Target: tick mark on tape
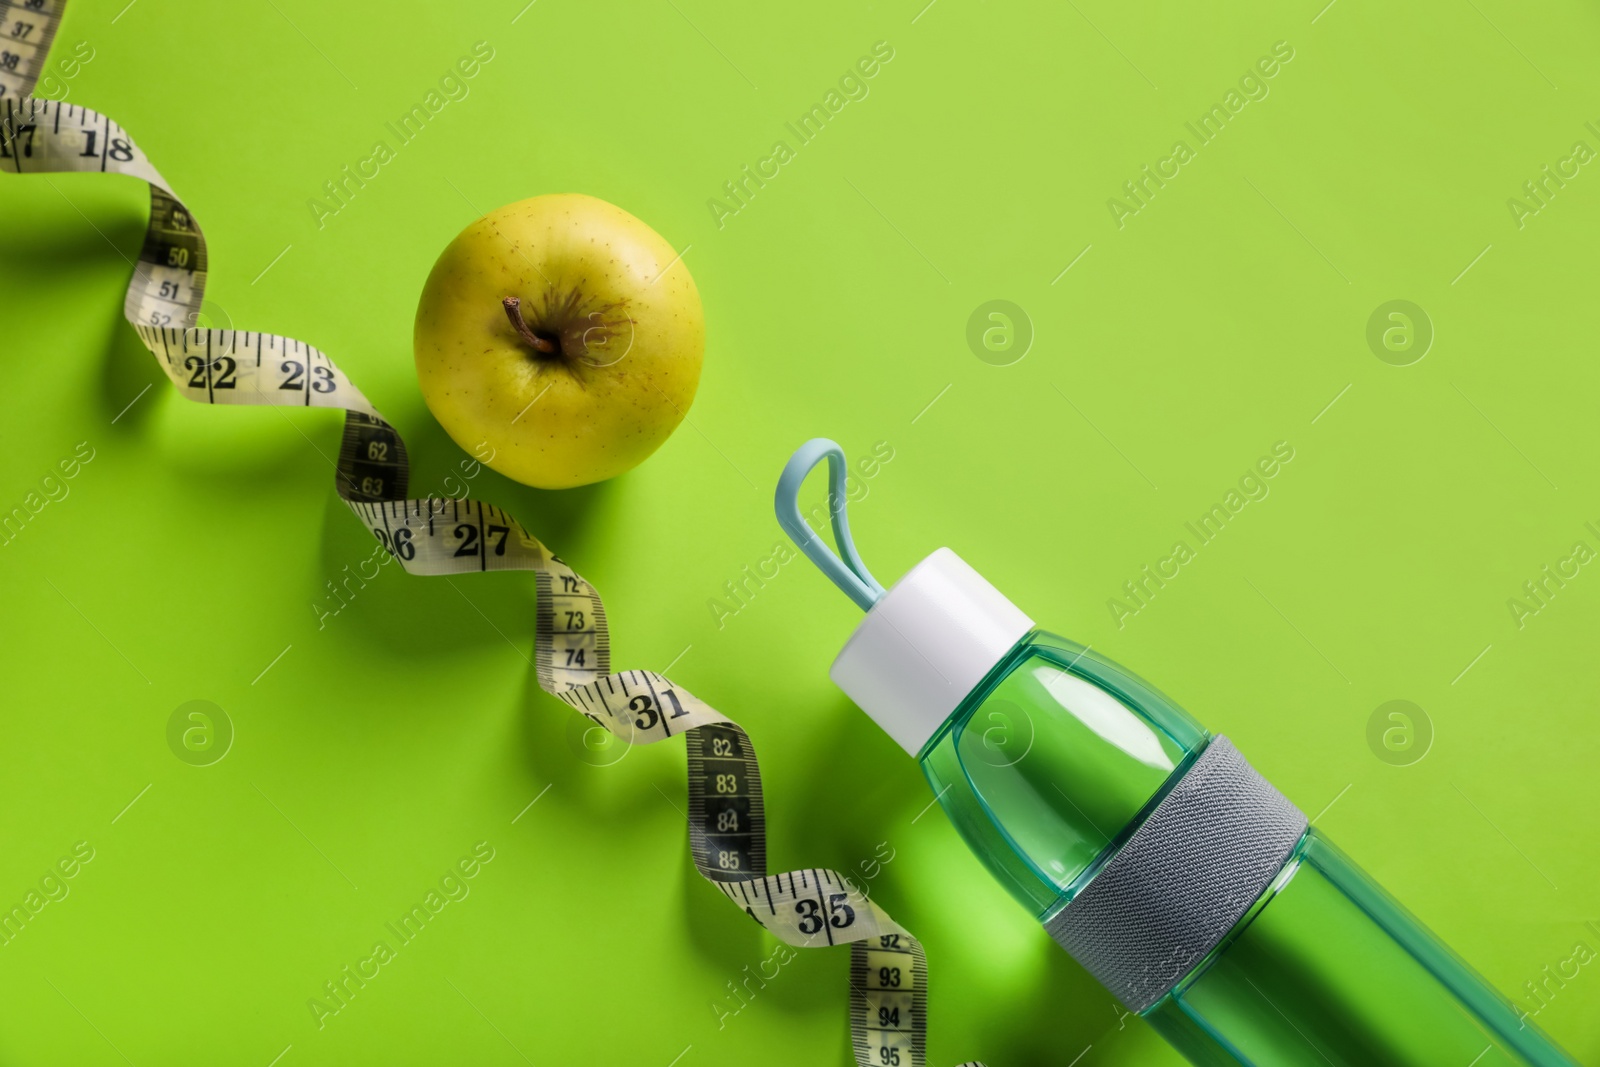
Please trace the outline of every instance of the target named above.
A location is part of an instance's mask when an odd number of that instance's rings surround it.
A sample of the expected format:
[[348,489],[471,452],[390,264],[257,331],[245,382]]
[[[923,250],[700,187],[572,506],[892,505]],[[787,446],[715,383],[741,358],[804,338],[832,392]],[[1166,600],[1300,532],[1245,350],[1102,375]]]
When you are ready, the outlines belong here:
[[686,1046],[684,1050],[667,1065],[667,1067],[674,1067],[692,1048],[692,1044]]
[[281,652],[256,677],[250,684],[253,686],[292,648],[292,643]]
[[531,0],[528,4],[524,6],[520,12],[511,20],[512,26],[524,16],[538,0]]
[[524,808],[521,812],[510,821],[513,825],[547,793],[554,783],[550,783],[528,804]]
[[145,786],[134,799],[130,801],[110,822],[114,824],[140,799],[145,795],[153,785],[153,782]]
[[132,0],[110,21],[113,25],[137,3],[137,0]]
[[284,1048],[266,1067],[273,1067],[293,1048],[292,1043]]

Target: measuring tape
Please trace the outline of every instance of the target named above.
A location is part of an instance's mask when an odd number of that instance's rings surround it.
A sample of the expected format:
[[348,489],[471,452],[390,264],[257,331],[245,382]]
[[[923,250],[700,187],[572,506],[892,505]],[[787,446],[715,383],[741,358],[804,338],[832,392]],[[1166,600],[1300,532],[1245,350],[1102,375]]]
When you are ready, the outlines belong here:
[[82,107],[30,98],[47,58],[67,0],[0,0],[0,169],[14,173],[102,172],[135,176],[150,186],[150,222],[125,300],[125,315],[181,394],[205,404],[336,408],[346,412],[335,485],[340,496],[388,552],[412,575],[442,575],[491,570],[532,570],[536,581],[536,672],[539,685],[627,744],[648,744],[681,734],[685,738],[691,855],[699,872],[765,929],[791,946],[810,947],[851,944],[850,1014],[854,1059],[864,1067],[924,1067],[928,970],[921,945],[852,882],[832,870],[814,869],[767,875],[764,809],[758,763],[748,735],[739,726],[661,674],[636,669],[612,673],[604,606],[594,588],[504,511],[487,503],[446,498],[407,499],[409,465],[402,437],[325,354],[301,341],[265,333],[199,327],[208,269],[205,239],[197,222],[125,131],[109,118]]

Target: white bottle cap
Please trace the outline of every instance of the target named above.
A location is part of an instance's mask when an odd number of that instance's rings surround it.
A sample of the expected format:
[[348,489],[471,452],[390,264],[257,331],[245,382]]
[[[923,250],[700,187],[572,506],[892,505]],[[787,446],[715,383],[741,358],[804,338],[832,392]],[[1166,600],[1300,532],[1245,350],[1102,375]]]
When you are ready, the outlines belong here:
[[947,547],[939,549],[915,566],[877,601],[851,636],[829,671],[832,680],[910,754],[915,756],[962,701],[1019,640],[1033,628],[1032,620]]

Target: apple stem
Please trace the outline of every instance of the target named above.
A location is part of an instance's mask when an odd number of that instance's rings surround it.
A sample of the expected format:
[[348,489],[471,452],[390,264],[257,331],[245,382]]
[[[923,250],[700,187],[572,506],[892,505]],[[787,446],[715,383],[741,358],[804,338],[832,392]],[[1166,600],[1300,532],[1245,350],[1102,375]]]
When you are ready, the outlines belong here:
[[549,340],[538,335],[527,324],[520,309],[520,298],[508,295],[502,302],[508,319],[523,341],[540,353],[548,355],[557,354],[559,350],[556,345]]

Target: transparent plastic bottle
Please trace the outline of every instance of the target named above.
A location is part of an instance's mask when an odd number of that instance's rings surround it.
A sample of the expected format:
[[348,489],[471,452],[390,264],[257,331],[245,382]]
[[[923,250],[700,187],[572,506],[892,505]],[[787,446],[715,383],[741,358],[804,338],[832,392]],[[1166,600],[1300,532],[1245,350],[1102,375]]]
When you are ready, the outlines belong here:
[[[1421,1067],[1425,1065],[1567,1067],[1573,1062],[1315,829],[1305,831],[1267,888],[1215,947],[1141,1015],[1175,1047],[1198,1066],[1249,1064],[1268,1067]],[[938,800],[968,844],[1017,901],[1046,925],[1089,882],[1212,739],[1174,703],[1116,665],[1065,639],[1035,629],[1022,638],[949,717],[921,751],[921,763]]]
[[[1326,839],[1221,736],[1213,736],[1157,690],[1089,649],[1044,631],[947,548],[930,555],[885,593],[855,551],[844,514],[844,459],[837,445],[818,439],[796,452],[778,486],[778,518],[793,539],[867,613],[829,671],[835,682],[922,765],[935,796],[968,845],[1009,893],[1128,1008],[1137,1012],[1194,1064],[1270,1067],[1572,1067],[1574,1062]],[[833,475],[830,514],[843,562],[810,532],[795,503],[800,480],[826,455]]]

